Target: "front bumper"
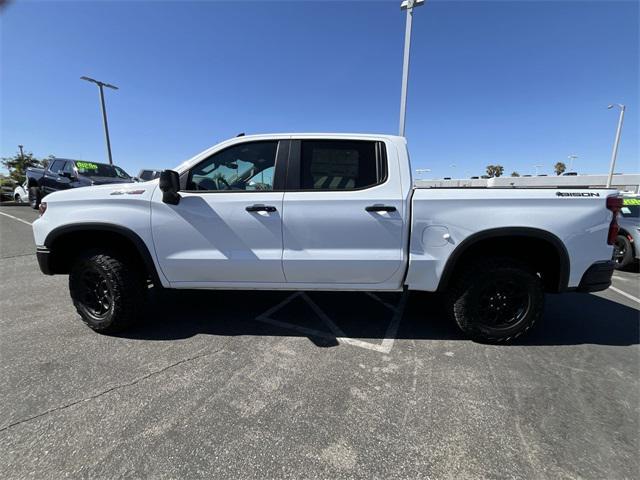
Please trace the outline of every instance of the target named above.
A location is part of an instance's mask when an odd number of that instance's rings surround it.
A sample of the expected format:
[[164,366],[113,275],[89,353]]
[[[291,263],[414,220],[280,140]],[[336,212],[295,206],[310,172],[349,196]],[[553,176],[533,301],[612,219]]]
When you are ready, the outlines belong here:
[[610,287],[615,265],[614,261],[609,260],[596,262],[589,267],[583,275],[579,285],[576,290],[579,292],[593,292],[605,290]]
[[51,254],[50,250],[46,247],[42,246],[38,246],[36,250],[36,254],[38,263],[40,268],[43,274],[50,275],[54,275],[51,267]]

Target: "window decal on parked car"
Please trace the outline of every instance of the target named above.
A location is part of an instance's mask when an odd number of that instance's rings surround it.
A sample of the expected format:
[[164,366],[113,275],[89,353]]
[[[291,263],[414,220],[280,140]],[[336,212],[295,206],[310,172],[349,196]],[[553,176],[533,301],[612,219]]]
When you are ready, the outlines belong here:
[[94,163],[81,161],[77,161],[76,163],[77,167],[78,168],[82,170],[98,170],[98,165]]

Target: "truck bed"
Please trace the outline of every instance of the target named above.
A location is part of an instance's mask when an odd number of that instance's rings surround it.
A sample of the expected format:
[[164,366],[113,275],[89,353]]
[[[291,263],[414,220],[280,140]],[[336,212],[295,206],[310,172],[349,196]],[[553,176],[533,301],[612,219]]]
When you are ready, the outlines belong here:
[[607,235],[612,213],[606,209],[606,198],[617,191],[604,189],[596,190],[555,189],[543,188],[488,188],[450,187],[446,188],[415,188],[410,201],[412,214],[411,227],[408,285],[419,289],[432,290],[436,288],[445,266],[446,261],[454,249],[476,232],[485,232],[498,229],[526,229],[531,231],[552,232],[565,246],[569,253],[570,269],[569,287],[576,287],[594,258],[611,258],[611,248],[607,243]]

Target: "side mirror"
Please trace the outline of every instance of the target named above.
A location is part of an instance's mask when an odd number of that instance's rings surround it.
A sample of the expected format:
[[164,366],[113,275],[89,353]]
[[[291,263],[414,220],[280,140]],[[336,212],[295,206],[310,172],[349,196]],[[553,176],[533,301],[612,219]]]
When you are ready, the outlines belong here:
[[179,187],[179,176],[177,172],[172,170],[165,170],[161,172],[159,182],[159,187],[163,193],[162,202],[169,204],[176,205],[180,202]]
[[58,173],[58,175],[69,179],[73,179],[74,177],[74,175],[70,172],[59,170]]

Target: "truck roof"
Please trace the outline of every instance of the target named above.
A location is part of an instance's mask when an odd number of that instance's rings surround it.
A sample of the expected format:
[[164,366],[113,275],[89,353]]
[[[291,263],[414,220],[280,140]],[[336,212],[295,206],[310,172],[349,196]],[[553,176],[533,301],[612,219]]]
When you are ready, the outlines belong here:
[[72,159],[66,158],[56,157],[52,157],[54,158],[49,159],[51,164],[52,161],[59,160],[66,161],[81,162],[85,162],[97,164],[102,165],[110,165],[107,163],[103,162],[99,162],[91,160]]
[[400,139],[405,140],[405,137],[394,135],[385,134],[365,133],[328,132],[282,132],[278,133],[270,133],[258,134],[244,135],[240,137],[244,140],[251,139],[261,139],[277,137],[286,137],[290,136],[301,137],[342,137],[351,138],[355,137],[372,138],[383,138],[392,140],[396,140]]

